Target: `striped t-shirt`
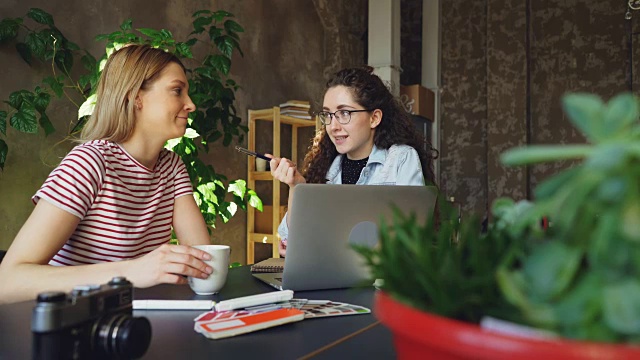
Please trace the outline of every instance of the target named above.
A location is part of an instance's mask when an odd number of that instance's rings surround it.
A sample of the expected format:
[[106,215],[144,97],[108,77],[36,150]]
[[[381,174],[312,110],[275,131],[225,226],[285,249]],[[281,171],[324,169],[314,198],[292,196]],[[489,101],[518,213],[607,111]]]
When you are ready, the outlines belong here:
[[133,158],[119,144],[101,140],[94,140],[75,147],[51,173],[43,185],[32,199],[36,204],[41,198],[81,219],[72,236],[50,261],[49,265],[79,265],[132,259],[148,253],[170,240],[174,201],[179,196],[192,195],[193,190],[184,164],[178,155],[167,150],[162,151],[153,170],[148,169]]

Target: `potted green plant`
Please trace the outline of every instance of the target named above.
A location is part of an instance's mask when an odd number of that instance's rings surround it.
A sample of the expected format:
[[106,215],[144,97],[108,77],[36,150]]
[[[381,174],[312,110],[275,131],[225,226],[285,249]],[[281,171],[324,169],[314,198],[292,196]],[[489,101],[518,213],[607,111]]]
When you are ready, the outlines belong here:
[[[535,202],[498,199],[492,206],[492,220],[483,234],[472,216],[459,224],[445,220],[453,218],[445,206],[441,211],[443,220],[437,232],[433,223],[419,224],[413,216],[397,213],[391,224],[381,227],[381,247],[377,249],[357,248],[371,268],[373,277],[385,279],[381,290],[376,296],[375,313],[381,321],[392,329],[399,358],[434,358],[441,359],[480,358],[487,359],[538,358],[640,358],[640,347],[634,346],[640,339],[640,170],[640,130],[638,101],[632,94],[622,94],[605,103],[595,95],[571,94],[563,97],[563,107],[570,120],[585,136],[590,144],[582,145],[536,146],[514,149],[503,154],[502,161],[508,165],[522,165],[561,160],[582,160],[574,166],[540,183],[535,190]],[[519,329],[525,324],[526,336],[488,330],[478,325],[481,319],[504,319]],[[543,218],[549,218],[549,228],[540,225]]]

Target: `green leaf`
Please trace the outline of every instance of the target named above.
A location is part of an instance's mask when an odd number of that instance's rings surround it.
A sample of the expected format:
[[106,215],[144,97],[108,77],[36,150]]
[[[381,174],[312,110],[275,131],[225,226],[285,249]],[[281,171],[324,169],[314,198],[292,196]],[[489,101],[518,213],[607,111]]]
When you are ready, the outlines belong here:
[[80,47],[76,44],[70,41],[66,41],[66,47],[67,49],[72,51],[76,51],[80,50]]
[[609,211],[601,215],[598,220],[597,228],[591,231],[589,238],[589,246],[587,250],[587,258],[590,268],[599,273],[610,274],[613,272],[619,272],[624,273],[629,263],[632,261],[628,247],[629,243],[625,242],[617,242],[616,246],[612,246],[612,234],[617,233],[620,226],[621,218],[618,211]]
[[219,37],[215,39],[215,43],[220,52],[226,56],[226,57],[231,58],[234,47],[234,40],[228,37],[224,36],[225,37]]
[[235,16],[233,14],[222,10],[219,10],[213,13],[213,19],[214,17],[217,21],[221,21],[226,17],[231,17]]
[[205,200],[214,204],[218,204],[219,200],[215,194],[215,185],[212,181],[207,183],[198,185],[197,190],[201,192],[201,193],[204,197]]
[[593,150],[593,147],[589,145],[558,145],[554,146],[548,145],[540,145],[536,146],[530,146],[510,149],[501,154],[501,162],[506,165],[512,166],[564,160],[579,159],[589,156]]
[[24,43],[21,42],[16,44],[16,49],[22,58],[27,64],[31,65],[32,54],[30,49],[28,45]]
[[161,29],[160,32],[161,38],[164,40],[169,40],[173,38],[173,37],[172,33],[168,30],[164,29]]
[[40,126],[44,129],[46,137],[52,133],[56,131],[53,125],[46,114],[42,112],[39,121]]
[[37,95],[34,99],[34,105],[35,109],[41,113],[45,112],[50,102],[50,98],[51,98],[50,94],[41,91],[39,87],[36,90]]
[[562,101],[564,110],[567,115],[576,128],[581,131],[590,142],[595,143],[602,139],[602,131],[604,127],[603,116],[605,108],[601,98],[595,95],[582,93],[569,94],[564,96]]
[[258,196],[256,192],[253,190],[249,190],[248,193],[249,198],[248,199],[248,204],[253,207],[259,210],[259,211],[263,211],[263,204],[261,200]]
[[80,119],[86,116],[90,116],[92,114],[95,107],[97,96],[96,94],[92,94],[92,95],[88,97],[85,101],[80,107],[78,111],[78,119]]
[[0,169],[3,171],[6,160],[8,152],[8,147],[5,141],[1,139],[0,140]]
[[193,53],[192,55],[191,49],[189,45],[185,43],[177,43],[176,46],[176,51],[175,51],[178,56],[186,58],[193,58]]
[[95,58],[89,53],[84,53],[86,54],[81,57],[81,61],[85,69],[91,72],[95,70],[97,62]]
[[192,128],[187,128],[185,133],[184,137],[191,139],[192,139],[196,138],[200,136],[197,131]]
[[197,39],[195,38],[191,38],[184,43],[190,47],[194,45],[197,41]]
[[625,144],[616,142],[610,142],[612,143],[601,144],[597,147],[593,147],[584,163],[585,172],[594,171],[600,173],[609,173],[614,170],[626,166],[626,156],[627,150]]
[[27,133],[37,133],[38,125],[35,108],[30,103],[24,102],[21,107],[20,110],[14,113],[10,120],[10,125],[19,131]]
[[197,17],[193,22],[193,26],[194,30],[191,34],[198,34],[202,33],[205,29],[205,26],[208,26],[212,21],[212,17]]
[[554,297],[565,290],[574,277],[579,267],[582,253],[579,249],[571,248],[557,241],[553,241],[534,248],[532,253],[526,260],[523,267],[524,276],[528,284],[528,289],[533,299],[540,301],[546,301]]
[[52,26],[54,25],[54,22],[52,16],[48,13],[38,8],[32,8],[27,12],[27,17],[28,17],[41,24]]
[[545,199],[550,198],[556,194],[559,189],[569,183],[581,173],[581,167],[573,167],[575,168],[568,169],[548,178],[542,182],[538,184],[534,191],[536,199]]
[[228,146],[231,144],[232,139],[232,135],[230,133],[226,132],[224,135],[223,140],[223,146],[227,147]]
[[6,124],[7,112],[5,111],[0,111],[0,132],[6,135]]
[[211,26],[209,29],[209,37],[211,41],[215,41],[217,39],[222,36],[222,29],[215,26]]
[[640,221],[637,220],[640,219],[640,204],[633,202],[625,205],[622,215],[622,221],[620,230],[622,235],[628,240],[636,243],[636,244],[640,243]]
[[636,279],[628,279],[626,281],[609,285],[605,285],[603,293],[603,300],[604,320],[607,325],[616,331],[624,334],[635,335],[640,334],[640,285]]
[[73,55],[71,51],[67,50],[62,50],[64,51],[61,51],[56,54],[55,63],[58,68],[62,71],[66,73],[66,72],[70,72],[73,66]]
[[228,187],[228,192],[232,193],[240,198],[244,198],[245,194],[247,190],[246,184],[247,183],[243,180],[240,180],[240,179],[230,183]]
[[18,33],[19,27],[23,22],[21,18],[5,18],[0,21],[0,43],[9,41],[15,38]]
[[56,95],[59,98],[63,96],[63,92],[64,84],[61,80],[61,78],[56,78],[52,76],[49,76],[44,79],[43,78],[43,83],[47,84],[52,90]]
[[632,124],[637,123],[640,112],[637,98],[632,93],[624,93],[616,96],[608,102],[604,114],[604,119],[605,125],[603,129],[605,137],[626,136],[629,128]]
[[170,139],[165,143],[164,148],[171,151],[175,151],[173,149],[180,143],[181,139],[182,138],[173,138],[175,139]]
[[137,31],[151,38],[161,38],[161,33],[157,30],[149,28],[141,28],[137,29]]
[[29,33],[25,38],[25,42],[32,54],[36,56],[39,60],[45,60],[46,42],[42,37],[35,33]]
[[230,19],[224,22],[224,26],[225,30],[229,33],[244,32],[244,29],[236,22]]
[[19,110],[22,106],[23,102],[33,99],[34,95],[30,92],[26,90],[20,90],[12,92],[9,96],[9,100],[8,102],[14,109]]
[[226,75],[228,75],[230,70],[231,63],[230,59],[224,56],[219,55],[215,55],[211,57],[211,63],[214,68]]
[[602,281],[593,273],[588,273],[583,278],[578,281],[576,286],[561,299],[555,309],[556,316],[559,322],[564,326],[587,326],[591,324],[601,312],[602,304]]
[[110,36],[110,34],[100,34],[96,36],[95,36],[94,40],[97,41],[108,40]]
[[127,31],[132,29],[132,20],[131,18],[127,18],[120,26],[120,29],[123,31]]

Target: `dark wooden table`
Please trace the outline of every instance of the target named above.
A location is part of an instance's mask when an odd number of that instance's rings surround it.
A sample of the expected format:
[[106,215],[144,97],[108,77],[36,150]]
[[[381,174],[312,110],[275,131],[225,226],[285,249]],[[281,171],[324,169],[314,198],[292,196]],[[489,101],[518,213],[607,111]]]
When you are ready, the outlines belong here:
[[[203,311],[135,310],[133,316],[145,316],[151,321],[153,334],[150,346],[143,359],[177,359],[181,358],[198,359],[224,358],[237,359],[292,359],[303,358],[326,359],[350,359],[357,358],[380,359],[395,359],[391,333],[377,321],[372,314],[345,316],[305,320],[234,337],[216,340],[208,339],[193,330],[193,319]],[[187,286],[161,285],[145,289],[135,289],[135,299],[210,299],[218,301],[276,290],[250,276],[249,266],[231,269],[226,285],[219,294],[211,296],[197,296]],[[30,329],[31,312],[36,301],[29,301],[0,306],[0,359],[30,359],[32,337]],[[375,289],[371,288],[361,288],[297,292],[293,297],[319,300],[329,300],[354,304],[371,308]]]

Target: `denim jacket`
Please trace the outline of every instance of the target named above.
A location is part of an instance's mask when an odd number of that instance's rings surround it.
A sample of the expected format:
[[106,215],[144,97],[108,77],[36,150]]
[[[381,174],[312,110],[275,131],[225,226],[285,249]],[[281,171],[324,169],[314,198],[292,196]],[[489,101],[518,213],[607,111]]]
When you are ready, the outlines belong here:
[[[404,185],[425,186],[425,181],[422,172],[421,163],[417,151],[410,146],[406,145],[393,145],[388,149],[380,149],[374,145],[366,165],[355,185]],[[326,176],[327,184],[341,184],[342,174],[341,164],[342,158],[346,155],[338,155],[331,164]],[[288,239],[287,213],[278,227],[278,232],[281,239]]]

